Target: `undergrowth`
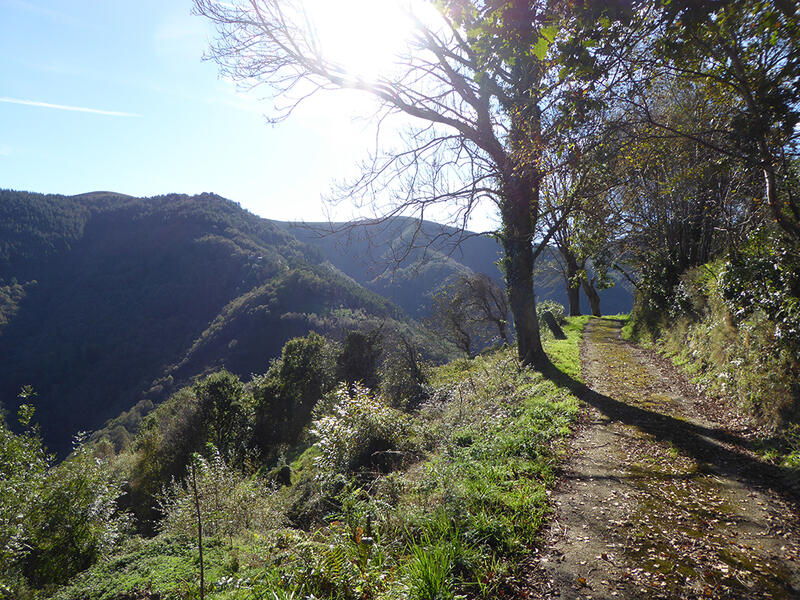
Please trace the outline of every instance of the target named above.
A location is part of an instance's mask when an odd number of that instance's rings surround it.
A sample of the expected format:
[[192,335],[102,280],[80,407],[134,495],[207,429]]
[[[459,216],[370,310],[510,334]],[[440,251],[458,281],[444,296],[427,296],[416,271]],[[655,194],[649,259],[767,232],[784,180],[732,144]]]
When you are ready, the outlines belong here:
[[672,317],[646,310],[638,303],[623,331],[623,337],[654,347],[686,371],[703,392],[712,396],[732,400],[739,412],[764,431],[761,441],[762,454],[773,462],[792,469],[800,467],[800,389],[800,357],[781,337],[781,327],[757,307],[739,315],[723,293],[725,271],[730,266],[722,260],[686,271],[676,293],[682,309]]
[[[319,417],[312,429],[320,440],[291,464],[291,485],[283,487],[227,477],[222,460],[215,462],[213,482],[235,481],[243,501],[262,508],[251,524],[241,518],[220,522],[225,515],[201,504],[201,511],[212,513],[217,533],[205,541],[206,597],[218,600],[327,598],[336,599],[408,598],[420,600],[497,597],[513,587],[523,556],[529,551],[549,510],[547,500],[579,403],[570,391],[530,369],[520,367],[512,349],[507,348],[472,360],[459,360],[433,370],[430,397],[417,411],[399,413],[362,388],[340,389],[330,412]],[[163,531],[153,539],[132,538],[115,554],[78,577],[54,597],[64,599],[199,598],[199,559],[185,497],[189,486],[177,484],[170,488]],[[580,377],[579,342],[586,317],[567,320],[567,340],[546,340],[546,350],[557,368],[574,380]],[[371,424],[397,418],[402,424],[403,440],[395,440],[390,427],[381,427],[378,435],[368,435]],[[181,518],[168,512],[182,506]]]

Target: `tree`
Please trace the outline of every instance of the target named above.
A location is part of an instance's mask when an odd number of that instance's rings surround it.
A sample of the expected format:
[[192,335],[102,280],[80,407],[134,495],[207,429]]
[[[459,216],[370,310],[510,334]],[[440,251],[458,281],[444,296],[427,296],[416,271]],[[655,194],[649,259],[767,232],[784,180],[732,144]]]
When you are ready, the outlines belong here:
[[194,384],[192,390],[197,400],[201,423],[205,434],[204,442],[213,444],[229,462],[233,458],[242,459],[249,445],[250,439],[250,428],[249,424],[252,407],[246,394],[244,385],[237,376],[224,369],[207,376]]
[[594,316],[600,316],[599,299],[595,286],[610,287],[605,270],[590,276],[587,266],[590,260],[594,263],[606,250],[609,239],[613,236],[611,223],[613,219],[608,200],[610,193],[618,184],[618,177],[613,169],[617,144],[612,131],[598,113],[598,121],[581,130],[593,129],[584,135],[584,139],[594,139],[594,144],[588,148],[573,143],[571,154],[565,163],[545,153],[545,159],[550,163],[542,183],[543,227],[553,229],[552,243],[557,251],[553,258],[565,282],[570,316],[580,316],[580,290],[582,285]]
[[434,296],[432,310],[428,321],[431,328],[453,342],[456,347],[468,356],[472,356],[474,346],[477,338],[481,336],[482,324],[467,304],[460,301],[453,284],[442,290]]
[[[776,224],[797,243],[800,239],[800,199],[792,195],[789,186],[791,160],[797,155],[800,138],[800,52],[800,13],[795,3],[785,1],[767,2],[759,0],[726,0],[719,2],[696,2],[692,0],[661,0],[641,4],[658,7],[656,11],[639,11],[649,19],[652,33],[648,45],[641,48],[639,64],[628,69],[638,77],[626,96],[618,100],[634,105],[645,120],[673,136],[682,137],[702,145],[723,157],[736,160],[749,169],[760,171],[763,178],[764,200]],[[656,104],[651,103],[652,82],[667,79],[672,86],[676,82],[705,88],[722,113],[710,122],[685,122],[677,126],[659,118]]]
[[522,363],[542,368],[550,364],[541,344],[533,284],[534,261],[551,237],[537,231],[541,210],[539,192],[543,173],[539,160],[545,147],[555,146],[564,125],[563,116],[582,114],[563,108],[581,97],[581,82],[570,82],[558,74],[560,66],[552,57],[561,22],[554,2],[513,0],[505,3],[482,0],[441,2],[437,19],[411,14],[416,31],[401,68],[369,80],[350,75],[346,67],[324,55],[302,2],[285,0],[243,0],[234,4],[212,0],[195,0],[195,12],[212,19],[220,33],[209,54],[220,66],[223,75],[253,85],[268,85],[275,96],[289,102],[274,112],[273,120],[285,119],[301,100],[320,91],[345,88],[360,89],[378,100],[380,120],[399,113],[414,121],[404,139],[406,148],[373,157],[361,177],[348,188],[348,196],[356,195],[378,203],[375,190],[391,187],[398,192],[383,216],[414,213],[421,217],[434,204],[447,203],[463,228],[476,205],[486,199],[496,202],[503,226],[497,235],[504,249],[503,267],[511,312],[514,316],[518,354]]
[[507,329],[509,320],[509,309],[507,300],[503,291],[488,275],[481,273],[473,273],[461,277],[455,284],[456,296],[459,302],[465,305],[476,321],[486,326],[494,326],[497,330],[499,339],[506,344],[510,342]]
[[380,392],[393,406],[407,410],[415,408],[428,396],[428,376],[421,357],[410,336],[396,328],[389,331],[386,337],[387,355],[380,368]]
[[472,273],[461,276],[453,283],[445,287],[435,296],[429,323],[433,329],[440,332],[452,341],[462,351],[471,356],[476,347],[485,345],[491,341],[490,329],[496,329],[500,340],[504,343],[509,343],[507,328],[509,316],[509,310],[504,293],[487,275],[480,273]]
[[337,379],[350,385],[359,382],[364,386],[374,390],[378,385],[378,372],[383,351],[383,332],[377,328],[366,332],[354,330],[347,331],[341,352],[337,358]]
[[659,107],[652,115],[664,126],[636,125],[624,132],[616,167],[624,177],[609,203],[615,204],[620,226],[619,235],[624,245],[623,252],[641,274],[637,286],[645,302],[660,310],[671,307],[676,297],[674,290],[682,273],[688,268],[701,265],[727,250],[735,250],[757,218],[753,213],[749,200],[757,191],[750,171],[734,158],[721,156],[706,144],[686,137],[665,132],[665,126],[678,131],[690,126],[700,128],[709,127],[713,119],[725,119],[725,112],[707,94],[707,89],[691,85],[676,85],[674,81],[651,88],[649,102]]
[[[543,203],[546,207],[542,220],[554,229],[553,243],[560,256],[555,259],[563,277],[567,293],[569,316],[577,316],[581,315],[579,294],[581,283],[580,273],[585,264],[585,257],[578,256],[577,239],[578,210],[584,198],[587,172],[568,165],[558,169],[552,169],[543,182]],[[588,164],[588,160],[581,163]]]
[[295,442],[310,419],[315,405],[336,384],[336,362],[340,351],[337,345],[312,331],[307,337],[290,339],[283,347],[281,357],[273,361],[266,374],[253,380],[253,393],[256,404],[255,414],[257,443],[267,452],[274,451],[276,445]]

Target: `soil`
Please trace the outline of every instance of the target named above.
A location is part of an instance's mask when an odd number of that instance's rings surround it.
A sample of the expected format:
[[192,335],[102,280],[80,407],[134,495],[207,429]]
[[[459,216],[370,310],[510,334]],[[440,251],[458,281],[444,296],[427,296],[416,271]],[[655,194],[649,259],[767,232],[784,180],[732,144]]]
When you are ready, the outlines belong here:
[[682,373],[656,354],[621,339],[621,321],[594,318],[586,326],[582,351],[582,372],[585,385],[572,381],[586,406],[561,480],[552,495],[554,509],[543,545],[534,552],[519,596],[531,598],[594,599],[662,598],[800,598],[800,514],[797,494],[786,486],[786,472],[765,463],[753,453],[745,432],[735,427],[735,413],[716,401],[696,392]]

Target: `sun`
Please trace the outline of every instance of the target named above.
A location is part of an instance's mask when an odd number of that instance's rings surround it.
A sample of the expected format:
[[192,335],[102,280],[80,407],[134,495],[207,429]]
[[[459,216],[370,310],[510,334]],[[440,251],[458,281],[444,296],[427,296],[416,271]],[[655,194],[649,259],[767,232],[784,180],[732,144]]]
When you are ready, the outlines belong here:
[[410,11],[414,8],[414,3],[408,0],[304,0],[303,4],[313,40],[319,47],[326,59],[341,65],[349,76],[369,81],[376,80],[391,73],[400,57],[407,52],[413,33],[414,26]]

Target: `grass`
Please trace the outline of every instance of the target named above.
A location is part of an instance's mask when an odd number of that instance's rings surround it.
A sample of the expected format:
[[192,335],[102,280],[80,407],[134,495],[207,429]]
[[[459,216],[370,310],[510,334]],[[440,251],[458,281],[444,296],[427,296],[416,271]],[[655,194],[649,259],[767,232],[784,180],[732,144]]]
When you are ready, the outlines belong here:
[[[549,510],[547,489],[553,485],[578,409],[578,401],[567,389],[529,369],[520,367],[511,348],[470,360],[459,360],[435,369],[432,379],[434,394],[418,411],[409,414],[409,448],[402,468],[388,473],[343,473],[336,479],[323,481],[316,469],[319,450],[313,445],[292,462],[292,485],[272,492],[274,501],[282,506],[284,520],[295,525],[259,531],[243,530],[231,539],[206,541],[206,574],[212,585],[205,597],[216,600],[292,598],[371,599],[398,598],[449,600],[461,596],[493,598],[512,589],[522,560],[537,537]],[[151,540],[132,539],[113,556],[81,575],[55,598],[79,598],[89,600],[120,600],[150,593],[153,597],[197,598],[197,553],[193,541],[173,539],[163,534]],[[571,378],[580,379],[580,340],[588,317],[569,318],[564,328],[567,340],[547,340],[544,345],[555,366]]]

